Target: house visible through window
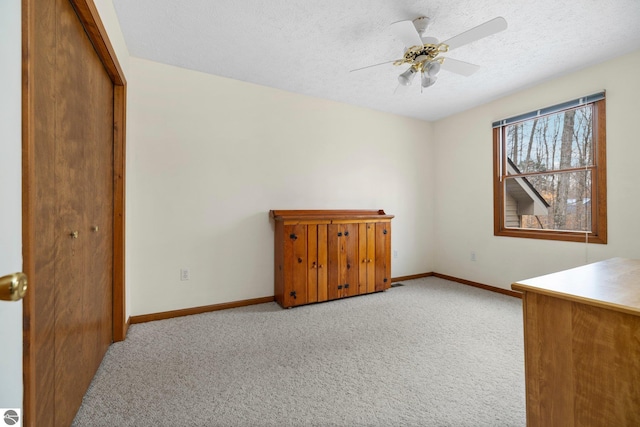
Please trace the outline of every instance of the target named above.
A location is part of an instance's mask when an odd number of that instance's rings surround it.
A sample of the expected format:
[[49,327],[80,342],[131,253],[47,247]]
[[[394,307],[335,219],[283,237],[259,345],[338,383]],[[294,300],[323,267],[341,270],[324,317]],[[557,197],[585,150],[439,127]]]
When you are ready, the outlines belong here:
[[606,133],[604,92],[594,95],[494,123],[494,235],[602,243],[606,243],[606,164],[605,153]]

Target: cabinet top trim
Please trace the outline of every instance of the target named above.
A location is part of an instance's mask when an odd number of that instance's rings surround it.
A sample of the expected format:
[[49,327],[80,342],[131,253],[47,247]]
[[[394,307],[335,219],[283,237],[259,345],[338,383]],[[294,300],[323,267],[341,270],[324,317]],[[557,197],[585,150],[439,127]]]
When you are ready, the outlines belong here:
[[270,217],[277,221],[306,220],[329,220],[352,219],[359,219],[363,220],[370,219],[374,220],[387,219],[389,220],[395,216],[386,214],[382,209],[379,210],[270,210]]

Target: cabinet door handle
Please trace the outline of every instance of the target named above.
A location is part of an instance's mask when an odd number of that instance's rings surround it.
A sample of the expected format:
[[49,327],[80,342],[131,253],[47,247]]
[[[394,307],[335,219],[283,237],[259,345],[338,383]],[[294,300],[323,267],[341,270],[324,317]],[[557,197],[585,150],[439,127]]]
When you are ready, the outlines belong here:
[[291,296],[295,299],[297,299],[296,291],[292,291],[290,292],[290,296]]
[[341,237],[343,235],[342,232],[338,232],[337,235],[339,237]]
[[383,231],[383,235],[384,233],[386,236],[387,232],[387,229],[384,229]]
[[324,265],[320,264],[319,263],[318,268],[323,268],[323,266]]
[[295,234],[290,234],[289,238],[295,240],[297,239],[297,235]]
[[349,288],[349,284],[348,283],[344,285],[345,290],[346,289]]
[[343,288],[343,286],[342,285],[338,285],[337,288],[338,290],[339,288],[339,290]]
[[313,269],[317,268],[316,262],[313,262],[311,268]]
[[347,230],[344,234],[345,236],[349,236],[349,232]]
[[302,258],[299,257],[298,259],[298,263],[302,263],[303,262]]

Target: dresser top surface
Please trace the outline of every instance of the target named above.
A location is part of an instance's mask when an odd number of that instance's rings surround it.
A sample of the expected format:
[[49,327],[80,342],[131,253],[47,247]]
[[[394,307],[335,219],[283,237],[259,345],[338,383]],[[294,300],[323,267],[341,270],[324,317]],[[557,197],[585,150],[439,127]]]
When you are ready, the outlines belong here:
[[538,293],[563,299],[638,315],[640,315],[640,260],[620,258],[614,258],[607,260],[534,278],[523,280],[512,284],[512,289],[519,291]]

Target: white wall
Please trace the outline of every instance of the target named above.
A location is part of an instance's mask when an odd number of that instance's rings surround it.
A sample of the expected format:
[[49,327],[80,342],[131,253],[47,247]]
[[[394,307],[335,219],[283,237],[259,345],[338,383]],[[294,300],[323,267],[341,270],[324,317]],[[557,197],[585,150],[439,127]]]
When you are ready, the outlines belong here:
[[[21,0],[2,0],[0,4],[0,80],[3,84],[2,94],[0,100],[0,276],[22,271],[21,167]],[[0,408],[22,408],[22,303],[0,301],[0,397]]]
[[[638,164],[640,157],[640,145],[638,141],[638,115],[640,111],[640,80],[637,73],[640,68],[640,51],[554,80],[434,123],[434,133],[436,166],[435,197],[436,210],[435,217],[437,254],[435,258],[435,271],[465,279],[509,289],[511,282],[617,256],[640,259],[640,223],[637,219],[640,208]],[[607,125],[607,155],[608,245],[602,245],[536,240],[493,236],[492,132],[491,122],[606,89]],[[478,261],[470,262],[470,251],[476,251]]]
[[[273,295],[273,226],[268,217],[269,209],[382,209],[397,216],[392,223],[392,246],[399,254],[392,264],[393,277],[432,271],[433,209],[433,176],[432,127],[429,123],[182,69],[132,57],[129,62],[127,225],[128,285],[131,291],[131,315],[143,314]],[[178,272],[184,267],[191,269],[191,281],[181,283]]]

